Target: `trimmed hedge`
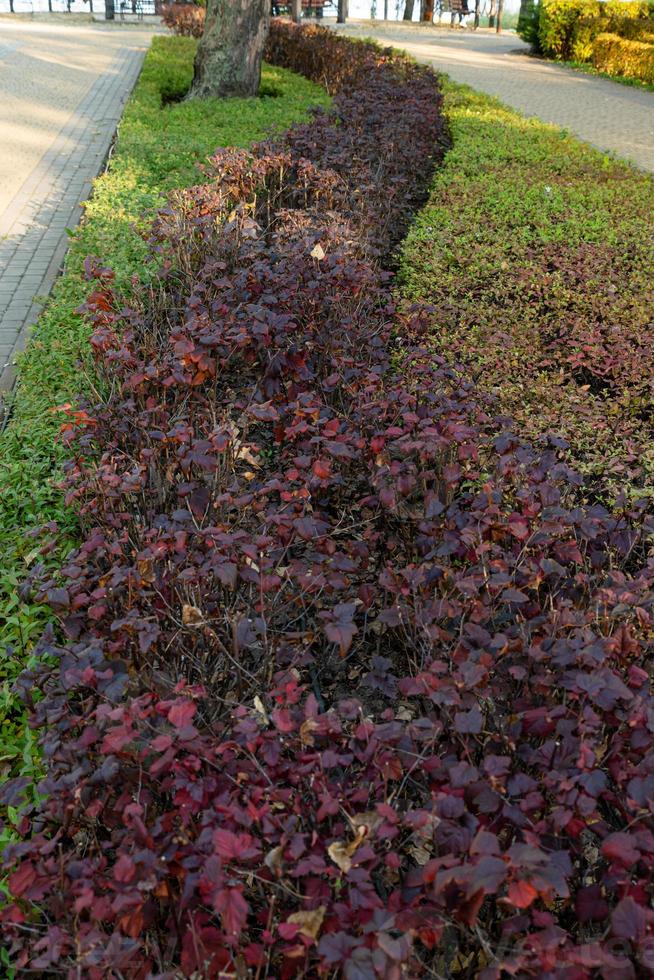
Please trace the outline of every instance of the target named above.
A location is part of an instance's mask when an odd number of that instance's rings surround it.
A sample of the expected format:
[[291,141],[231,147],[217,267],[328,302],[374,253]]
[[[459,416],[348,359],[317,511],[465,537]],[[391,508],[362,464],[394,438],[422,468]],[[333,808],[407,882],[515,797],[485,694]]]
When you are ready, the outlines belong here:
[[206,15],[205,8],[194,4],[186,3],[180,4],[179,3],[165,4],[162,8],[162,21],[175,35],[187,36],[199,39],[203,34]]
[[[35,712],[43,722],[48,773],[42,802],[32,808],[34,836],[9,852],[20,864],[8,882],[17,902],[3,914],[3,937],[20,970],[83,969],[90,976],[137,975],[174,967],[211,976],[242,963],[251,968],[295,973],[301,964],[374,963],[390,977],[413,952],[383,911],[369,846],[349,845],[336,793],[347,793],[349,809],[363,822],[361,783],[389,805],[383,840],[396,836],[387,785],[398,780],[394,734],[385,724],[370,734],[357,706],[341,707],[342,732],[322,701],[351,680],[355,662],[345,656],[360,628],[353,620],[364,602],[372,608],[377,533],[363,513],[376,514],[375,495],[394,505],[395,467],[373,464],[387,449],[370,437],[383,418],[391,442],[398,410],[406,410],[407,437],[420,437],[402,387],[383,404],[383,381],[389,366],[392,307],[377,253],[393,249],[445,144],[439,94],[432,73],[368,46],[339,40],[332,64],[350,93],[338,96],[335,109],[251,155],[233,150],[218,154],[205,176],[209,182],[177,197],[162,215],[152,243],[167,262],[160,278],[125,305],[107,268],[91,261],[87,272],[98,284],[87,303],[105,400],[92,411],[71,411],[67,434],[80,437],[68,468],[70,501],[78,500],[87,537],[60,573],[40,589],[71,641],[61,662],[56,644],[46,636],[40,681],[24,683],[45,693]],[[163,742],[137,748],[152,722],[189,736],[196,707],[187,695],[204,700],[194,738],[157,761]],[[326,656],[316,667],[313,701],[298,686],[294,671],[312,674],[310,630]],[[126,739],[97,738],[113,699],[130,733]],[[380,652],[367,685],[372,699],[395,683]],[[363,732],[366,741],[348,785],[338,772]],[[186,685],[205,656],[207,697]],[[64,877],[54,876],[46,842],[54,832]],[[4,790],[5,802],[14,806],[24,789],[21,780]],[[198,782],[174,788],[178,763]],[[407,501],[413,482],[410,459],[399,487]],[[231,621],[227,661],[213,659]],[[382,890],[397,876],[391,855]],[[140,791],[132,781],[148,756]],[[342,880],[356,860],[353,890]],[[435,410],[458,416],[436,395]],[[298,700],[305,715],[293,738]],[[259,717],[275,726],[258,736]],[[37,888],[40,918],[29,909]],[[351,934],[342,936],[344,902]],[[421,840],[420,817],[413,816],[414,833]],[[89,724],[82,735],[80,708]]]
[[635,38],[651,30],[652,17],[654,6],[650,0],[605,0],[540,0],[537,6],[525,10],[518,26],[518,33],[547,57],[568,61],[591,62],[594,41],[601,33],[613,33]]
[[[76,510],[65,505],[61,483],[67,450],[61,439],[62,407],[98,385],[89,353],[90,322],[76,312],[91,288],[85,272],[85,256],[101,254],[115,271],[117,287],[129,294],[133,277],[145,283],[157,267],[148,261],[147,231],[152,217],[172,190],[198,182],[199,166],[219,144],[244,146],[306,117],[309,106],[330,102],[325,91],[300,76],[264,64],[261,98],[170,103],[186,92],[191,81],[196,43],[187,38],[154,37],[136,86],[126,106],[108,169],[94,182],[93,195],[85,206],[85,218],[71,239],[66,268],[40,318],[26,352],[21,356],[11,422],[0,437],[0,768],[1,780],[19,773],[35,782],[41,765],[33,734],[26,723],[25,709],[14,689],[15,679],[31,658],[33,647],[51,616],[44,605],[29,600],[21,588],[37,560],[44,540],[49,541],[50,553],[40,559],[57,568],[80,536]],[[11,833],[16,814],[2,807],[1,844]],[[34,529],[45,526],[44,534],[34,537]],[[6,952],[0,948],[0,964]]]
[[[341,86],[334,109],[251,153],[218,153],[203,184],[176,198],[162,214],[152,241],[168,262],[160,277],[125,305],[108,268],[89,266],[97,287],[87,301],[99,371],[109,383],[99,404],[69,415],[69,492],[81,507],[87,537],[55,581],[40,581],[41,596],[58,614],[66,641],[44,637],[40,666],[21,680],[26,700],[35,686],[44,692],[33,721],[42,730],[49,769],[42,800],[28,810],[10,856],[13,905],[3,913],[2,932],[23,970],[90,976],[345,976],[348,980],[455,975],[465,977],[630,976],[651,958],[654,831],[651,802],[654,700],[650,676],[654,567],[647,560],[652,523],[643,510],[568,507],[579,479],[562,463],[556,437],[534,450],[491,414],[493,403],[429,349],[427,310],[396,311],[378,250],[391,250],[444,146],[439,92],[432,74],[375,47],[275,23],[270,46],[309,71],[326,72],[321,46],[329,44]],[[24,791],[19,781],[4,791],[14,804]]]
[[654,86],[654,43],[647,43],[636,40],[628,40],[613,34],[600,34],[594,41],[592,51],[592,60],[595,68],[610,75],[631,76]]

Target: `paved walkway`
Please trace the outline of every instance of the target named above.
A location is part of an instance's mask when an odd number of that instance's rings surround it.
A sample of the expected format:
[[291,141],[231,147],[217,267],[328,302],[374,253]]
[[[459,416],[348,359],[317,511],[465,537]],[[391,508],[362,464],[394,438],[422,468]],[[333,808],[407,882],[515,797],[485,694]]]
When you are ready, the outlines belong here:
[[13,383],[15,354],[23,348],[41,307],[37,297],[48,295],[62,264],[68,241],[66,229],[75,227],[81,215],[80,203],[89,197],[91,182],[103,166],[125,102],[135,82],[153,31],[147,29],[96,25],[57,25],[0,18],[0,399]]
[[497,97],[513,108],[564,128],[604,151],[609,151],[629,160],[645,170],[654,171],[654,92],[627,86],[541,61],[528,56],[529,47],[514,34],[497,34],[488,31],[440,30],[434,27],[406,26],[389,23],[356,22],[335,28],[356,36],[370,36],[405,49],[415,57],[445,72],[454,79]]

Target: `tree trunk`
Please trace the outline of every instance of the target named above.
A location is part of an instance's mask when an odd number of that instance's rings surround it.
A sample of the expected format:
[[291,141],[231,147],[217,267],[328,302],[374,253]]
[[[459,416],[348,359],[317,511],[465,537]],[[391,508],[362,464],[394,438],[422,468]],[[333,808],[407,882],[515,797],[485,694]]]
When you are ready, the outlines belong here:
[[405,0],[405,5],[404,9],[403,20],[408,21],[412,21],[413,17],[414,5],[414,0]]
[[474,27],[475,31],[479,26],[480,20],[480,8],[481,0],[475,0],[474,19]]
[[490,0],[489,21],[489,27],[491,28],[495,26],[496,12],[496,0]]
[[195,59],[194,78],[190,93],[191,98],[246,96],[256,95],[259,89],[263,51],[268,29],[270,14],[270,0],[208,0],[204,33],[199,43]]
[[504,4],[504,0],[497,0],[497,12],[496,29],[496,33],[501,33],[501,26]]
[[338,4],[337,23],[345,23],[347,19],[348,15],[348,0],[338,0]]
[[421,15],[422,21],[431,23],[433,22],[434,6],[434,0],[423,0]]
[[383,17],[384,21],[388,21],[388,0],[384,0],[384,15]]
[[[291,10],[292,20],[296,23],[300,23],[302,14],[302,4],[301,0],[292,0],[291,6]],[[340,3],[339,8],[340,10]]]

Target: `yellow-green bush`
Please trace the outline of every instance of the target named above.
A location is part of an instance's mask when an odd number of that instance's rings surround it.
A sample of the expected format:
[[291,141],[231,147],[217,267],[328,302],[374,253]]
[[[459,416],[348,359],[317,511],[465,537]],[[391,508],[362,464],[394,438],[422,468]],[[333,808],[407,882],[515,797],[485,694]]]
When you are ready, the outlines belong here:
[[595,68],[610,75],[626,76],[639,79],[650,84],[654,84],[654,43],[648,43],[644,41],[624,39],[615,34],[603,33],[596,38],[593,45],[592,60]]
[[543,54],[561,60],[588,61],[592,60],[594,39],[599,35],[607,32],[623,34],[628,30],[630,37],[639,31],[639,26],[631,27],[631,23],[645,22],[648,29],[651,24],[652,0],[607,0],[541,0],[539,7],[538,35],[540,48]]

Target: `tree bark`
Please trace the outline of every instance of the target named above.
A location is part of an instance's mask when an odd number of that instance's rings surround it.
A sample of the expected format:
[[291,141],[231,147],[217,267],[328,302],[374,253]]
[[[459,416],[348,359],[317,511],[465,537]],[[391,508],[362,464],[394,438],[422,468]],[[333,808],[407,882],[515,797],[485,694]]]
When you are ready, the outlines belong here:
[[384,0],[384,13],[383,17],[384,21],[388,21],[388,0]]
[[495,27],[496,13],[496,0],[490,0],[489,21],[489,28]]
[[480,10],[481,0],[475,0],[474,19],[474,27],[475,31],[479,26],[480,20]]
[[421,18],[423,22],[433,22],[434,6],[434,0],[422,0],[422,5]]
[[501,33],[501,29],[502,19],[504,4],[504,0],[497,0],[497,10],[496,29],[496,33]]
[[204,33],[199,43],[195,59],[194,78],[190,93],[191,98],[246,96],[256,95],[259,89],[263,51],[268,29],[270,14],[270,0],[208,0]]
[[348,0],[338,0],[338,4],[337,23],[345,23],[347,19],[349,11],[348,10]]
[[[292,0],[291,7],[292,20],[296,23],[300,23],[302,14],[302,4],[301,0]],[[339,4],[339,11],[340,9],[340,2]]]
[[414,0],[405,0],[405,4],[403,16],[403,20],[407,21],[411,21],[413,18],[414,4]]

